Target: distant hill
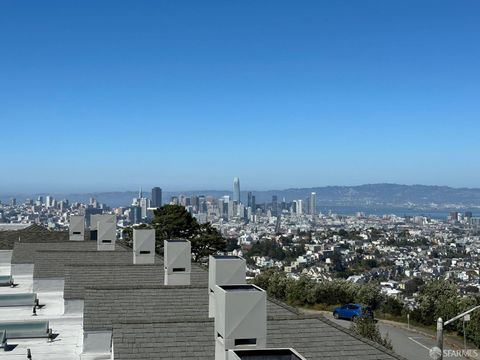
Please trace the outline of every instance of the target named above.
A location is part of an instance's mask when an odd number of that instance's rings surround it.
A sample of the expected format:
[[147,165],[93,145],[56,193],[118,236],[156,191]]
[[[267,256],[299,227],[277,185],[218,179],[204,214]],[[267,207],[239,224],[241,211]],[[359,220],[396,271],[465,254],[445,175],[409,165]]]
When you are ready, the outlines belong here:
[[[271,201],[273,195],[277,195],[279,203],[284,197],[288,202],[297,199],[306,199],[312,191],[317,193],[317,201],[319,206],[356,206],[369,207],[389,206],[405,208],[413,207],[436,208],[454,207],[452,205],[467,207],[480,207],[480,188],[454,188],[443,186],[382,184],[370,184],[357,186],[334,186],[307,188],[296,188],[281,190],[253,191],[257,204]],[[87,202],[89,198],[93,196],[100,202],[106,203],[110,206],[127,206],[131,204],[132,198],[138,195],[138,191],[128,191],[126,192],[110,192],[75,194],[50,194],[57,199],[67,198],[72,202],[76,201]],[[164,192],[163,197],[164,201],[169,201],[171,196],[180,194],[191,195],[202,195],[218,197],[225,195],[232,195],[230,190],[199,190],[197,191],[171,192]],[[37,198],[38,194],[34,195],[16,195],[18,201],[23,201],[25,197]],[[248,192],[242,191],[242,201],[246,202]],[[2,196],[2,201],[7,201],[12,195]]]

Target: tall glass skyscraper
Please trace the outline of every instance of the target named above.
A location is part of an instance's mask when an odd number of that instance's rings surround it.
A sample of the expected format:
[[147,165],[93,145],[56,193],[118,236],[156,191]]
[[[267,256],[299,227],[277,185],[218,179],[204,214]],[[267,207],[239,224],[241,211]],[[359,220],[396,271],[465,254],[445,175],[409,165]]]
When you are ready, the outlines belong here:
[[237,204],[241,203],[240,202],[240,181],[238,177],[234,177],[233,184],[233,201],[238,203]]
[[159,187],[154,187],[153,189],[152,187],[151,202],[151,207],[158,208],[162,206],[162,189]]
[[278,214],[278,199],[277,195],[273,195],[272,198],[272,216],[277,216]]
[[315,192],[313,192],[310,194],[309,207],[309,214],[314,215],[316,215],[317,209],[317,197]]

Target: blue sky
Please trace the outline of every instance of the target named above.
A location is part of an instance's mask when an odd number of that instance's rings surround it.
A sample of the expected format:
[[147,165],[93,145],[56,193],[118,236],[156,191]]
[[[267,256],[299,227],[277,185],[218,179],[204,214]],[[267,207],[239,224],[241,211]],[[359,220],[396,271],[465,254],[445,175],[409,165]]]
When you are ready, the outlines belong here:
[[476,0],[396,0],[284,1],[280,0],[200,1],[2,0],[0,6],[0,135],[2,152],[0,192],[29,191],[85,191],[124,190],[157,185],[170,190],[230,188],[234,176],[240,177],[243,189],[273,189],[386,182],[478,187],[480,183],[479,148],[480,112],[480,2]]

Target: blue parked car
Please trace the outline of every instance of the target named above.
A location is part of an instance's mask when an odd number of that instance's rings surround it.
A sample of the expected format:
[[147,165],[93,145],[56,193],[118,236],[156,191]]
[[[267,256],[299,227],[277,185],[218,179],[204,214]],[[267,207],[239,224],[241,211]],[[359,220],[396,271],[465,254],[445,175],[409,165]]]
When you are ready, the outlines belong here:
[[340,307],[335,308],[333,312],[334,319],[341,319],[339,318],[345,319],[354,320],[359,317],[365,316],[373,318],[374,317],[373,312],[370,307],[357,304],[347,304]]

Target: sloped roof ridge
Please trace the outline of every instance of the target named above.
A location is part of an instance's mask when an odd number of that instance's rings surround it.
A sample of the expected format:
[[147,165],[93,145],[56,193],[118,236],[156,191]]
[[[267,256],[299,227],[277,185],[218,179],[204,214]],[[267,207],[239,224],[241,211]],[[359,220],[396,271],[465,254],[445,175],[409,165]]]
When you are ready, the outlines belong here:
[[143,290],[156,289],[160,290],[183,289],[204,289],[207,293],[207,287],[200,285],[167,285],[159,284],[157,285],[132,285],[128,286],[124,285],[109,285],[89,286],[85,286],[85,290],[105,291],[110,290]]
[[79,263],[74,263],[70,264],[66,264],[63,266],[68,267],[86,267],[90,268],[95,267],[109,267],[113,268],[120,267],[129,267],[133,268],[150,267],[158,267],[158,264],[129,264],[131,263],[125,264],[120,263],[118,264],[91,264],[87,263],[83,264]]
[[18,232],[44,232],[46,233],[51,231],[39,224],[33,223],[31,225],[23,229],[18,230]]
[[120,319],[113,324],[113,327],[120,325],[132,325],[136,324],[140,325],[145,324],[158,324],[173,323],[178,324],[201,323],[214,323],[214,318],[200,317],[195,317],[188,318],[183,318],[179,321],[178,317],[167,317],[160,319],[154,319],[150,321],[146,322],[142,319],[138,320],[139,319]]

